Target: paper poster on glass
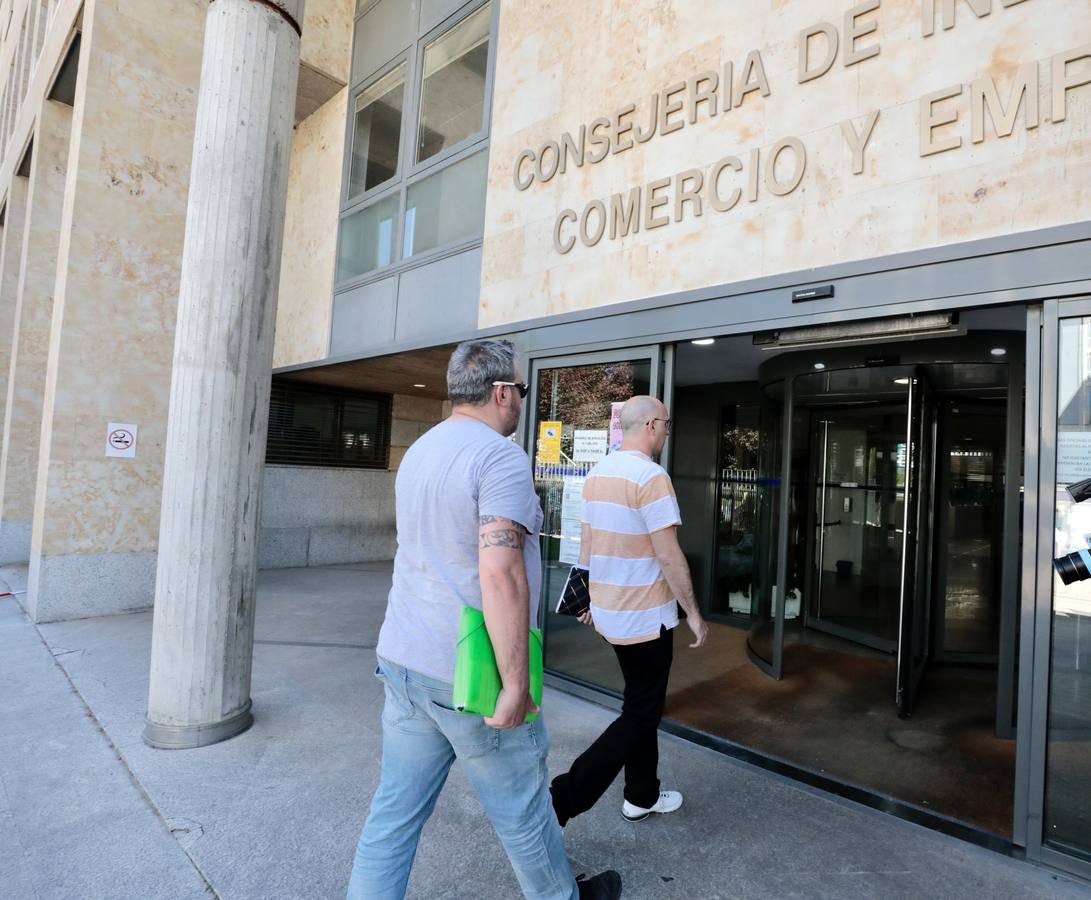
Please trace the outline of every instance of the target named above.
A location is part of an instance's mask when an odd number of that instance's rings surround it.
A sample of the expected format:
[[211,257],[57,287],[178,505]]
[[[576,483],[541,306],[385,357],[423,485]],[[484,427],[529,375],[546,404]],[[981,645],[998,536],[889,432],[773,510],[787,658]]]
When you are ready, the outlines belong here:
[[611,419],[609,433],[609,447],[610,453],[619,449],[623,440],[623,432],[621,424],[621,410],[624,405],[624,401],[616,401],[611,403]]
[[579,462],[597,462],[606,456],[609,448],[608,441],[609,432],[605,429],[585,430],[578,429],[574,431],[573,460]]
[[558,558],[559,562],[573,565],[578,563],[580,550],[582,511],[582,495],[585,477],[566,476],[563,480],[561,515],[561,538]]
[[562,421],[545,421],[540,423],[537,456],[537,463],[551,465],[560,463],[562,427]]

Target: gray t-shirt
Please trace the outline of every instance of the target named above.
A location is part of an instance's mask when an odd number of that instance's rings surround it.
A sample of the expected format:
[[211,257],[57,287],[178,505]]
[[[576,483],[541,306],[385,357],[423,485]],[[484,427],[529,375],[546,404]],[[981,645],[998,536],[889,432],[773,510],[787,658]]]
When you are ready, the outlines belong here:
[[388,605],[377,648],[378,656],[450,684],[453,679],[458,628],[462,605],[482,607],[478,564],[479,542],[479,516],[490,515],[509,519],[527,528],[524,557],[530,592],[530,626],[536,628],[541,580],[539,534],[543,518],[527,456],[520,447],[477,420],[449,419],[430,429],[409,448],[398,470],[395,487],[398,544]]

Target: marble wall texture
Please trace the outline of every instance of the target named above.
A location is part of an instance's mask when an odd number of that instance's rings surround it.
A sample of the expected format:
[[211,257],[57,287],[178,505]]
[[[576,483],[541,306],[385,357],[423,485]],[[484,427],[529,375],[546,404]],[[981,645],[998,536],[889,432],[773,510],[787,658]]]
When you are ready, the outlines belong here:
[[[5,222],[0,240],[0,423],[6,414],[9,371],[13,342],[18,285],[21,268],[28,181],[25,177],[16,176],[11,178],[6,194],[5,211]],[[0,519],[0,533],[4,527]]]
[[[83,10],[83,30],[55,291],[33,523],[28,610],[38,622],[149,606],[153,594],[164,446],[187,193],[206,4],[200,0],[89,0]],[[105,457],[107,422],[135,423],[140,427],[135,459]]]
[[[927,37],[921,0],[880,0],[855,6],[839,0],[764,0],[711,4],[697,0],[634,0],[603,2],[509,0],[502,5],[498,40],[479,325],[487,327],[717,284],[1087,220],[1091,215],[1091,7],[1089,0],[981,0],[973,5],[991,13],[979,19],[968,2],[954,3],[954,23],[945,22],[938,1],[935,23]],[[554,248],[554,223],[565,208],[581,217],[590,201],[603,200],[608,221],[612,195],[647,188],[658,179],[670,179],[652,194],[665,205],[637,211],[651,218],[636,232],[611,238],[611,222],[596,244],[601,212],[593,208],[584,223],[588,246],[579,236],[579,223],[564,222],[560,240],[575,243],[567,254]],[[601,138],[618,132],[604,160],[576,165],[574,156],[552,177],[557,151],[546,149],[540,175],[523,191],[514,185],[518,154],[579,133],[582,124]],[[680,190],[710,179],[714,164],[729,157],[718,178],[720,206],[728,205],[737,186],[742,194],[731,210],[715,211],[707,186],[701,190],[702,216],[691,199],[675,205]],[[800,83],[800,32],[824,22],[827,30],[810,40],[807,68],[821,68],[833,34],[839,50],[826,73]],[[715,117],[699,96],[712,80],[695,81],[703,73],[715,73],[721,87],[729,63],[734,87],[728,110],[721,89]],[[1035,78],[1006,135],[1000,137],[1013,86],[1023,77]],[[668,103],[650,140],[634,143],[631,126],[647,129],[652,104]],[[877,110],[878,114],[858,168],[851,147]],[[921,120],[930,107],[936,127],[929,132],[933,146],[922,147]],[[807,155],[798,185],[790,189],[798,147]],[[775,171],[769,163],[778,142],[790,137],[800,142],[781,151]],[[946,89],[955,95],[929,105],[921,99]],[[976,111],[972,95],[997,91]],[[528,180],[534,166],[524,161],[519,174]],[[679,185],[675,176],[696,169]],[[949,141],[951,149],[926,152]]]
[[337,226],[340,200],[348,90],[342,90],[296,127],[293,139],[285,222],[284,252],[282,262],[274,353],[274,367],[321,359],[328,355],[332,290],[336,257]]
[[[0,245],[0,419],[7,414],[10,446],[0,462],[0,557],[31,561],[28,610],[40,621],[147,607],[153,597],[166,423],[193,130],[208,0],[85,0],[55,0],[50,31],[41,35],[42,59],[17,76],[21,100],[10,111],[13,133],[0,158],[0,192],[7,199]],[[308,0],[300,65],[323,77],[301,106],[325,92],[329,99],[300,124],[295,139],[279,329],[280,364],[326,356],[345,112],[354,0]],[[69,108],[43,98],[77,21],[82,37],[75,105]],[[35,134],[35,165],[57,177],[56,189],[27,198],[30,179],[13,173],[29,135]],[[107,421],[139,424],[136,459],[117,459],[104,456]],[[0,64],[12,57],[13,44],[0,45]],[[14,0],[14,15],[20,17],[28,0]],[[9,368],[16,380],[7,404]],[[53,144],[69,155],[58,162]],[[12,349],[23,361],[10,367]],[[45,226],[52,221],[52,251]],[[59,122],[64,136],[53,140]]]
[[42,106],[35,130],[20,267],[9,348],[9,365],[0,454],[0,563],[21,562],[29,558],[31,531],[42,419],[42,399],[46,381],[53,302],[72,117],[71,108],[61,103],[47,103]]

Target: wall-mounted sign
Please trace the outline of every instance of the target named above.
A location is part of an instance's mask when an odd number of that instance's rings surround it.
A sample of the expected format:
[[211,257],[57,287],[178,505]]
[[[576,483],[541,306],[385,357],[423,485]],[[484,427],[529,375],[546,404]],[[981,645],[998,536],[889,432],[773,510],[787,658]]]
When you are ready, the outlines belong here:
[[556,464],[560,462],[562,426],[562,422],[555,421],[540,422],[537,455],[537,461],[541,464]]
[[136,452],[138,425],[134,424],[109,422],[107,426],[105,453],[105,457],[124,458],[135,458]]

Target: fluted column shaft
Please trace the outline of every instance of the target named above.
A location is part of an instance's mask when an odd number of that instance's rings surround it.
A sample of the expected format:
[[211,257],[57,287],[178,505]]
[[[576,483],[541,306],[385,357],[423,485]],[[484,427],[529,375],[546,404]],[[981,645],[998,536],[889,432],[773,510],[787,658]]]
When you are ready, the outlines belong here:
[[300,54],[299,31],[305,0],[211,0],[207,19],[187,214],[170,401],[158,559],[146,742],[159,747],[195,747],[226,739],[249,727],[259,504],[268,419],[270,377],[291,140]]

